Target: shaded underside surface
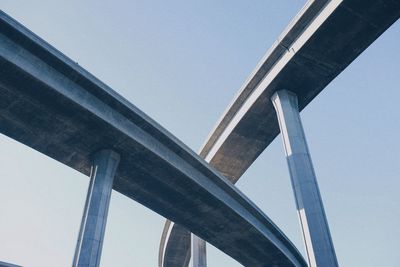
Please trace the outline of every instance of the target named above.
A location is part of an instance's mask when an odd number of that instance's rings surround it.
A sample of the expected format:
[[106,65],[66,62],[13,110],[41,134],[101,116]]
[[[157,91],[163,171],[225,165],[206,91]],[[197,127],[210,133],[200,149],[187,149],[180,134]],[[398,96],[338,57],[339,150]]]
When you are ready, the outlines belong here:
[[[285,89],[295,92],[299,99],[300,111],[304,108],[338,75],[390,26],[400,17],[400,1],[394,0],[344,0],[339,5],[318,29],[298,51],[292,50],[293,36],[287,40],[283,37],[279,45],[273,48],[264,62],[266,65],[262,64],[242,90],[211,135],[201,152],[202,157],[210,156],[211,149],[215,146],[217,141],[222,138],[223,143],[216,153],[212,153],[210,163],[232,181],[236,181],[268,145],[272,142],[279,132],[279,128],[274,109],[270,99],[274,92],[281,89]],[[277,53],[283,56],[290,50],[294,54],[287,64],[280,70],[278,75],[262,88],[262,93],[237,123],[232,122],[258,86],[276,65],[269,67],[269,58]],[[231,122],[235,127],[223,139],[222,134]],[[334,1],[314,1],[314,3],[325,2],[336,2]],[[274,64],[278,63],[273,59]]]
[[114,182],[114,189],[119,192],[173,221],[177,222],[246,266],[306,266],[304,259],[293,245],[263,212],[259,209],[227,180],[187,147],[130,103],[69,59],[2,12],[0,12],[0,132],[86,175],[90,174],[90,156],[102,149],[113,149],[121,155],[121,159]]
[[174,223],[166,219],[166,223],[163,230],[169,234],[161,236],[161,241],[159,249],[159,267],[188,266],[190,262],[191,256],[191,233],[184,227],[179,224]]
[[[308,1],[306,5],[270,49],[244,84],[228,109],[207,140],[200,154],[209,163],[228,178],[234,184],[261,153],[275,138],[279,132],[279,127],[275,112],[270,98],[277,90],[286,89],[295,92],[298,96],[300,110],[304,109],[322,90],[389,27],[400,17],[400,1],[394,0],[346,0],[342,1],[316,0]],[[190,232],[182,226],[175,224],[171,224],[169,239],[163,243],[166,247],[159,250],[165,250],[163,261],[165,267],[178,267],[187,266],[186,258],[190,255]],[[317,30],[311,30],[314,24],[325,12],[329,12],[328,16],[319,26]],[[299,45],[299,40],[310,33],[310,37]]]

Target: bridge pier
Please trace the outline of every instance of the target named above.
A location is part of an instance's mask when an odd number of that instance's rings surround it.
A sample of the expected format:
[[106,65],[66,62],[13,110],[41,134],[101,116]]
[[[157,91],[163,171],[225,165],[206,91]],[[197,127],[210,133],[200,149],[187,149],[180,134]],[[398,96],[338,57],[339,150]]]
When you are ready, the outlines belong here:
[[100,262],[102,248],[110,199],[112,190],[113,182],[116,171],[120,158],[118,154],[111,150],[101,150],[95,154],[92,160],[92,166],[90,178],[90,182],[80,230],[73,263],[73,267],[98,267]]
[[192,240],[192,257],[193,267],[205,267],[207,266],[206,255],[206,241],[200,238],[193,234],[191,234]]
[[282,135],[285,152],[291,177],[292,185],[295,197],[309,263],[310,267],[337,267],[338,265],[321,197],[311,159],[299,113],[297,96],[292,92],[285,90],[275,92],[271,99],[277,114],[280,130]]

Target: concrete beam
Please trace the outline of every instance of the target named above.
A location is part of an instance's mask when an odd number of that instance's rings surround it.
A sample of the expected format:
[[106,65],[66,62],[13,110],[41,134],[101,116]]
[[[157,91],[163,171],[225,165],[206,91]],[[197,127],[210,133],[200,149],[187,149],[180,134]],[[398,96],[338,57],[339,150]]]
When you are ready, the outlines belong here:
[[236,181],[275,138],[279,133],[279,128],[274,109],[270,99],[274,92],[283,88],[295,92],[299,100],[299,109],[302,110],[335,78],[391,25],[400,17],[400,2],[395,0],[316,0],[307,2],[305,6],[278,38],[245,82],[208,138],[200,154],[208,162],[232,181]]
[[299,113],[297,96],[293,93],[285,90],[275,92],[271,99],[276,110],[288,165],[297,208],[310,267],[324,266],[325,267],[338,267],[338,264],[326,217],[315,174]]
[[[396,0],[309,0],[268,51],[245,82],[207,139],[200,153],[202,157],[231,181],[235,183],[254,161],[275,138],[279,133],[279,127],[270,98],[279,89],[286,88],[296,93],[299,99],[299,110],[303,109],[338,75],[389,27],[400,17],[400,2]],[[167,247],[179,247],[184,245],[176,243],[175,234],[184,235],[182,229],[171,223],[170,241],[162,242]],[[181,254],[165,255],[165,262],[173,262],[172,267],[181,267],[189,252],[182,252]],[[184,240],[190,239],[190,233],[186,231],[186,238],[180,238]]]
[[102,150],[94,154],[89,187],[87,194],[86,202],[77,243],[73,264],[74,267],[99,267],[102,249],[111,195],[116,170],[120,160],[120,156],[115,152],[111,150]]
[[86,175],[90,174],[91,165],[90,156],[105,147],[117,151],[121,159],[114,181],[113,189],[138,202],[167,218],[178,223],[246,266],[263,266],[276,262],[283,266],[306,266],[304,259],[294,246],[272,221],[224,177],[196,154],[162,127],[125,99],[71,60],[2,12],[0,12],[0,132]]

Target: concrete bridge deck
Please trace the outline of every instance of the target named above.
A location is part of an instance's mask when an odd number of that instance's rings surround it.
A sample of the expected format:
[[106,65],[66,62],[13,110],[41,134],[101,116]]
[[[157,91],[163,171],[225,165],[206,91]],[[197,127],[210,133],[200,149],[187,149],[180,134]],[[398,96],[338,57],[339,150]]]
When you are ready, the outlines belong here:
[[[235,183],[279,133],[279,127],[275,111],[270,97],[278,90],[285,89],[296,93],[298,97],[300,110],[304,109],[320,92],[388,28],[400,17],[400,2],[395,0],[316,0],[309,1],[283,32],[259,63],[240,89],[238,93],[211,133],[200,153],[202,157],[231,181]],[[165,232],[169,232],[162,241],[160,247],[161,263],[163,267],[178,267],[187,266],[190,255],[190,233],[182,226],[168,223]]]
[[146,115],[78,65],[5,14],[0,11],[0,132],[86,175],[90,173],[90,156],[103,149],[112,149],[122,157],[112,187],[117,191],[173,221],[177,222],[246,266],[306,266],[305,261],[297,250],[272,221],[223,176],[211,167],[201,158]]

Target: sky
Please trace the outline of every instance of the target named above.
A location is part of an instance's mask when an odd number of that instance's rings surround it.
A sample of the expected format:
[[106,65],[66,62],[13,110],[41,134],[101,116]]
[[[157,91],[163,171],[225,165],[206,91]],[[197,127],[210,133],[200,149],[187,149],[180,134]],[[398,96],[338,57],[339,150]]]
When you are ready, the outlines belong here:
[[[0,8],[107,84],[150,116],[194,150],[198,151],[219,118],[242,84],[268,49],[304,4],[304,0],[203,1],[119,0],[108,1],[96,0],[40,0],[34,1],[12,0],[0,0]],[[396,22],[320,94],[301,114],[306,135],[340,266],[387,267],[399,267],[398,241],[400,237],[400,159],[399,155],[400,115],[399,107],[400,91],[400,53],[396,53],[400,44],[400,23]],[[87,177],[5,136],[0,136],[0,260],[30,267],[56,267],[71,266],[89,181]],[[101,267],[146,267],[157,266],[159,242],[165,219],[147,208],[113,191],[111,200],[101,263]],[[236,185],[276,223],[304,255],[304,248],[281,137],[277,137],[241,178]],[[208,244],[208,267],[242,266]]]

